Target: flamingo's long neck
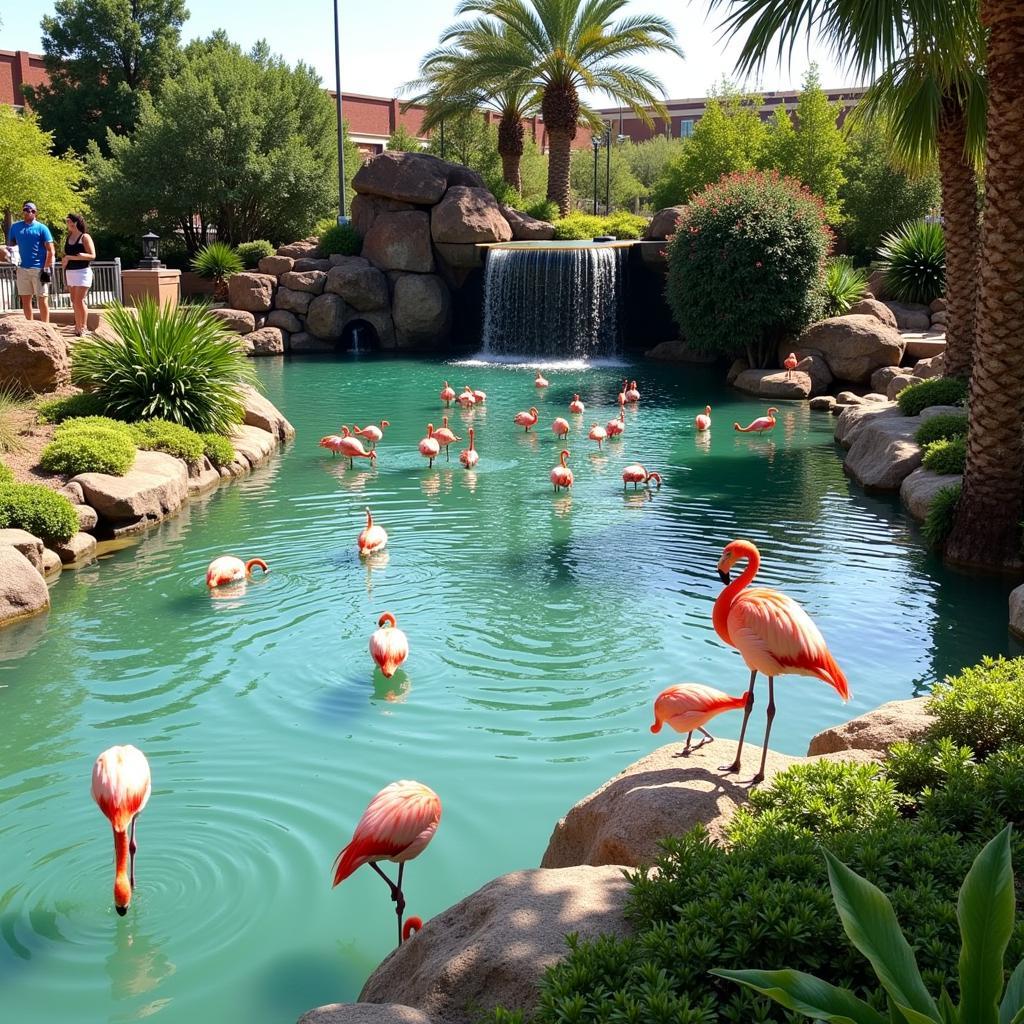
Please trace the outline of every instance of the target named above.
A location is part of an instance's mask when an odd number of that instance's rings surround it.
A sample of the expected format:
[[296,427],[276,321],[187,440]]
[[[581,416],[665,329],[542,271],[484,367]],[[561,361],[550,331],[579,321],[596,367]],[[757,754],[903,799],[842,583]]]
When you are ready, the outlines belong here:
[[728,617],[732,607],[739,595],[753,580],[759,568],[760,561],[759,554],[755,551],[751,551],[744,554],[748,561],[747,566],[743,573],[725,587],[715,602],[713,613],[713,624],[716,632],[723,641],[733,647],[728,630]]
[[129,840],[127,832],[114,829],[115,859],[115,900],[119,906],[126,906],[130,899],[131,891],[128,866],[129,862]]
[[366,510],[367,522],[367,530],[373,527],[372,515],[369,509]]
[[469,447],[470,451],[475,450],[474,445],[474,429],[470,427],[469,432],[469,443],[470,441]]

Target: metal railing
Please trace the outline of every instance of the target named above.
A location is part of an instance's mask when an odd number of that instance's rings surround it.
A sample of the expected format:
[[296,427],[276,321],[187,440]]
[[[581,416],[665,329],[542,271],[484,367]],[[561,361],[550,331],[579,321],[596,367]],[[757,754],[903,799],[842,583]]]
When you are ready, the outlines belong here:
[[[112,261],[92,261],[93,283],[86,297],[87,306],[94,309],[110,302],[122,302],[121,262],[118,258]],[[0,311],[21,309],[16,282],[16,267],[8,263],[0,264]],[[71,309],[71,300],[63,269],[58,264],[52,268],[52,277],[49,290],[50,309]]]

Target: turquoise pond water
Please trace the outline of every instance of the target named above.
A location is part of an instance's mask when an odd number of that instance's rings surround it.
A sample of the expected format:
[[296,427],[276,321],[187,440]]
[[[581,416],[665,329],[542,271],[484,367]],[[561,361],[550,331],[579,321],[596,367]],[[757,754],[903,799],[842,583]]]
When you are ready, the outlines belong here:
[[[427,918],[500,873],[538,864],[554,823],[571,804],[668,737],[649,734],[652,698],[667,684],[690,679],[741,693],[747,670],[711,630],[711,606],[721,588],[714,567],[725,542],[747,536],[762,548],[762,581],[805,603],[850,679],[854,697],[845,707],[825,683],[793,677],[781,681],[773,747],[796,755],[818,730],[890,700],[924,692],[935,679],[986,653],[1009,651],[1005,586],[951,573],[929,554],[895,499],[865,497],[843,477],[830,416],[787,404],[772,437],[738,436],[730,424],[762,414],[764,406],[724,389],[718,371],[635,364],[643,398],[623,437],[599,452],[583,437],[592,419],[609,420],[623,368],[547,370],[552,387],[538,395],[531,370],[421,360],[260,361],[269,395],[297,426],[298,439],[264,469],[199,501],[134,544],[55,584],[51,614],[0,632],[0,1020],[16,1022],[288,1022],[318,1003],[351,998],[394,943],[394,916],[385,886],[366,868],[332,891],[331,864],[370,797],[394,778],[418,778],[440,793],[445,810],[435,841],[406,871],[409,912]],[[101,750],[119,742],[140,746],[153,767],[153,797],[139,821],[138,889],[127,918],[113,913],[110,828],[88,795],[92,761]],[[481,465],[469,474],[454,460],[428,469],[415,448],[428,420],[440,424],[438,391],[445,378],[489,393],[483,408],[449,413],[458,433],[475,424]],[[383,416],[391,420],[376,468],[352,469],[316,445],[321,435]],[[211,599],[202,577],[210,558],[225,552],[266,558],[272,572],[226,599]],[[389,683],[373,671],[366,641],[384,609],[395,613],[413,648],[405,669]],[[555,497],[547,477],[560,447],[548,427],[555,414],[569,417],[576,487]],[[367,502],[391,535],[387,555],[371,567],[359,563],[355,545]],[[619,473],[634,458],[665,475],[661,492],[623,495]],[[525,436],[510,420],[533,403],[542,410],[539,429]],[[696,436],[691,422],[707,401],[714,407],[711,436]],[[739,714],[718,718],[715,733],[736,736]],[[566,411],[575,390],[589,407],[578,421]],[[764,730],[760,714],[751,721],[755,744]]]

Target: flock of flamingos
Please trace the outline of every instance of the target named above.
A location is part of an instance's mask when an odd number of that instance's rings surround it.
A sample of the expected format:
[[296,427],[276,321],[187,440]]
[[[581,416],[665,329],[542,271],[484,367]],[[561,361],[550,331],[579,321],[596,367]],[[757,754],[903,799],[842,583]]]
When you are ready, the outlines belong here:
[[[754,703],[754,690],[758,672],[768,677],[768,700],[760,766],[751,783],[763,781],[772,722],[775,716],[774,684],[777,675],[813,676],[831,685],[845,702],[850,695],[847,679],[834,660],[818,628],[799,604],[776,589],[750,587],[760,567],[760,555],[754,543],[737,539],[726,546],[716,568],[725,587],[714,604],[711,620],[720,639],[740,652],[751,674],[745,694],[732,696],[705,684],[686,683],[670,686],[656,697],[651,732],[658,733],[664,724],[687,736],[682,756],[714,739],[704,726],[718,714],[743,707],[744,713],[735,759],[721,771],[739,773],[746,730]],[[431,841],[441,818],[441,800],[433,790],[417,781],[399,780],[385,787],[372,799],[334,863],[334,887],[366,863],[386,882],[397,914],[399,944],[423,925],[417,916],[404,921],[403,871],[405,863],[419,855]],[[132,745],[110,747],[96,759],[92,776],[92,795],[113,828],[115,852],[114,904],[118,915],[126,915],[135,885],[136,823],[151,794],[151,776],[146,756]],[[370,655],[388,679],[409,656],[409,641],[390,612],[383,613],[369,642]],[[376,459],[375,447],[389,423],[385,420],[376,425],[322,438],[319,445],[349,458]],[[269,571],[265,561],[222,556],[210,563],[205,580],[211,591],[243,581],[257,568]],[[624,383],[618,397],[619,415],[603,428],[594,422],[587,437],[599,444],[625,430],[624,407],[641,401],[636,381]],[[460,439],[448,426],[446,415],[439,431],[430,424],[418,450],[430,463]],[[366,509],[367,522],[357,541],[360,556],[367,556],[386,547],[387,534]],[[467,387],[458,396],[446,381],[439,395],[447,409],[454,400],[465,408],[486,400],[486,394]],[[624,484],[661,486],[661,476],[636,463],[622,470]],[[550,476],[555,491],[573,486],[573,471],[566,465],[570,452],[563,448]],[[746,426],[733,425],[738,432],[765,432],[774,429],[776,407]],[[469,470],[478,464],[474,430],[469,428],[469,446],[460,452],[459,461]],[[515,414],[514,423],[528,432],[539,420],[537,408]],[[711,429],[711,407],[694,417],[698,432]],[[571,426],[560,416],[551,425],[558,439],[565,440]],[[581,416],[586,409],[577,393],[568,407],[571,415]],[[394,881],[379,866],[387,860],[399,865]],[[731,580],[731,571],[738,562],[747,562],[740,576]],[[534,385],[544,389],[550,383],[538,373]],[[695,731],[703,735],[696,748],[691,743]],[[365,449],[360,438],[367,438],[372,448]]]

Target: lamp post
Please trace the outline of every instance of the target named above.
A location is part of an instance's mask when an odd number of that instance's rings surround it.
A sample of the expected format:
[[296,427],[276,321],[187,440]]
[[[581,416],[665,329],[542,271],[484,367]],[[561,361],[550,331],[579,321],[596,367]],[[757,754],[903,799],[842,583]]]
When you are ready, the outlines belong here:
[[606,126],[605,133],[606,161],[606,180],[605,213],[606,217],[610,212],[610,170],[611,148],[611,123]]
[[339,210],[338,223],[343,224],[348,222],[345,210],[345,180],[343,134],[343,123],[340,62],[339,0],[334,0],[334,39],[336,74],[337,139],[339,172]]
[[592,134],[592,142],[594,157],[593,186],[593,214],[597,217],[598,199],[598,152],[602,144],[603,136],[600,134]]
[[143,257],[139,264],[139,269],[151,270],[160,269],[161,265],[159,257],[159,247],[160,237],[151,231],[141,237]]

